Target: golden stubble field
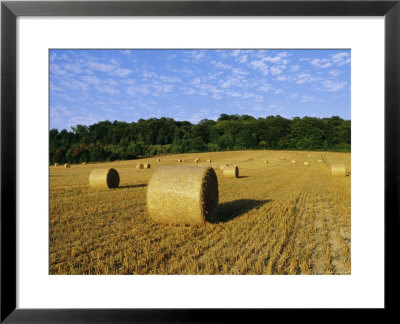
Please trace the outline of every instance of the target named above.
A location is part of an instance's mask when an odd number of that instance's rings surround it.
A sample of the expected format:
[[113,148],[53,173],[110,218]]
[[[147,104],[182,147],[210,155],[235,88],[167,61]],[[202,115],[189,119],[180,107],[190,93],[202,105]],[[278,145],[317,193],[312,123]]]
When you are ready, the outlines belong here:
[[[331,177],[329,163],[344,163],[350,172],[352,156],[348,153],[277,151],[236,151],[162,156],[159,163],[156,158],[82,165],[72,165],[70,169],[59,166],[50,166],[49,274],[351,274],[351,176],[341,177]],[[194,165],[193,160],[198,157],[200,161],[199,165],[212,165],[215,169],[219,184],[219,199],[218,220],[207,222],[205,227],[181,225],[168,225],[152,223],[146,209],[146,194],[147,184],[155,168],[162,165]],[[99,167],[114,167],[120,174],[120,188],[97,191],[89,189],[88,178],[91,171]],[[218,166],[224,163],[239,165],[240,178],[224,178]],[[136,169],[136,163],[151,163],[151,169]],[[182,163],[175,162],[177,158],[185,159]],[[305,160],[309,162],[309,166],[304,165]]]

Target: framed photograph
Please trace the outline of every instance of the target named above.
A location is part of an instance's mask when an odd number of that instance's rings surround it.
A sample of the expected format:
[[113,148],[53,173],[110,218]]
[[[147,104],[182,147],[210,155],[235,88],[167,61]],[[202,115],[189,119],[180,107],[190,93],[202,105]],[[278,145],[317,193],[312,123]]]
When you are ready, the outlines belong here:
[[28,322],[232,322],[240,316],[255,316],[274,308],[370,308],[390,310],[394,308],[393,292],[398,285],[393,258],[399,230],[398,200],[400,9],[399,1],[88,1],[3,1],[1,5],[1,320],[7,323]]

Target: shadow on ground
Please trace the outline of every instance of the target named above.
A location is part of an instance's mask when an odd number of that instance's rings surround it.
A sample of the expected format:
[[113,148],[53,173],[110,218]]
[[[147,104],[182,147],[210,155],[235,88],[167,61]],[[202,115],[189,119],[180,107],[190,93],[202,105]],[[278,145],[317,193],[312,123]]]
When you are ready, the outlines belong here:
[[271,202],[271,200],[265,200],[243,199],[239,199],[234,201],[222,203],[218,205],[218,211],[217,215],[212,218],[205,220],[211,223],[215,224],[228,222],[240,216],[253,209],[258,208],[267,203]]
[[120,186],[119,188],[123,189],[130,188],[138,188],[145,187],[148,185],[146,184],[138,184],[134,185],[130,185]]

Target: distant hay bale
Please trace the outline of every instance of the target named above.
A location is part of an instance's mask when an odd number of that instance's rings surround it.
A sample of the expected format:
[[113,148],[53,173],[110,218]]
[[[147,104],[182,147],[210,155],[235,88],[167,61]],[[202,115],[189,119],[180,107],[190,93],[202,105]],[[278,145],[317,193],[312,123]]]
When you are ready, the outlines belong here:
[[344,164],[332,164],[331,167],[331,176],[346,176],[347,174],[346,168]]
[[137,164],[136,167],[138,169],[143,169],[144,168],[144,164]]
[[83,162],[82,165],[87,165],[87,162]]
[[157,158],[156,161],[159,162],[160,162],[160,158]]
[[214,170],[210,167],[182,166],[162,166],[155,170],[148,184],[147,193],[147,207],[150,217],[154,222],[174,224],[204,225],[206,220],[211,218],[216,215],[218,206],[218,181]]
[[145,163],[147,164],[144,164],[144,168],[149,169],[151,168],[151,165],[149,163]]
[[297,162],[294,160],[292,160],[292,163],[295,164]]
[[281,160],[285,160],[285,159],[284,155],[282,158],[281,156]]
[[207,162],[212,162],[212,160],[211,159],[207,159]]
[[90,188],[95,189],[104,189],[117,188],[119,185],[120,180],[118,172],[115,169],[111,168],[98,168],[100,169],[95,169],[90,173],[89,178],[89,184]]
[[194,163],[198,163],[199,161],[200,160],[196,159],[195,158]]
[[230,166],[227,164],[223,164],[220,166],[220,170],[223,170],[224,168]]
[[309,162],[305,161],[307,162],[304,162],[305,167],[306,166],[309,166]]
[[65,163],[67,164],[64,164],[65,169],[66,168],[70,168],[71,167],[69,163]]
[[268,164],[269,162],[270,161],[266,160],[265,159],[264,164]]
[[320,163],[322,163],[322,160],[320,159],[317,161]]
[[59,164],[58,163],[54,163],[54,166],[59,166]]
[[233,177],[238,178],[239,176],[239,168],[236,166],[225,166],[223,169],[223,175],[226,177]]
[[308,157],[311,157],[310,153],[309,155],[308,153]]
[[182,159],[177,159],[177,162],[182,162]]

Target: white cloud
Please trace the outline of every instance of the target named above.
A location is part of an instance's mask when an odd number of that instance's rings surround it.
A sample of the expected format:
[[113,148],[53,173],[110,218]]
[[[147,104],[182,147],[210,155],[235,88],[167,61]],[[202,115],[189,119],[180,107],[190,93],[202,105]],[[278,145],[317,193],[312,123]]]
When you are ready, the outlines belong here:
[[337,70],[331,70],[330,72],[329,70],[329,75],[333,76],[334,77],[335,77],[345,72]]
[[220,69],[231,69],[232,67],[231,65],[225,64],[219,61],[220,62],[211,61],[214,65],[215,68]]
[[300,99],[301,104],[302,103],[305,103],[310,102],[315,100],[313,96],[306,95],[302,95]]
[[89,84],[100,84],[100,79],[94,76],[81,76],[80,79]]
[[327,80],[323,82],[323,85],[328,92],[335,92],[343,89],[347,83],[346,81],[339,82],[329,81],[331,80]]
[[339,66],[350,63],[351,61],[350,54],[346,52],[342,52],[331,56],[332,61]]
[[105,93],[115,95],[115,94],[119,94],[119,90],[116,89],[111,86],[103,85],[99,86],[96,86],[95,89],[101,93]]
[[267,65],[262,61],[264,60],[255,60],[250,63],[250,64],[253,69],[261,71],[263,74],[264,75],[268,75],[268,65]]
[[247,60],[247,55],[244,55],[240,56],[237,60],[237,62],[242,64],[246,62]]
[[298,65],[292,65],[290,68],[290,72],[297,72],[300,68],[300,66]]
[[331,66],[333,64],[330,61],[330,60],[324,58],[322,59],[312,59],[310,62],[314,67],[319,68],[327,68]]
[[278,75],[282,73],[282,70],[280,68],[276,67],[271,67],[271,74],[274,75]]

